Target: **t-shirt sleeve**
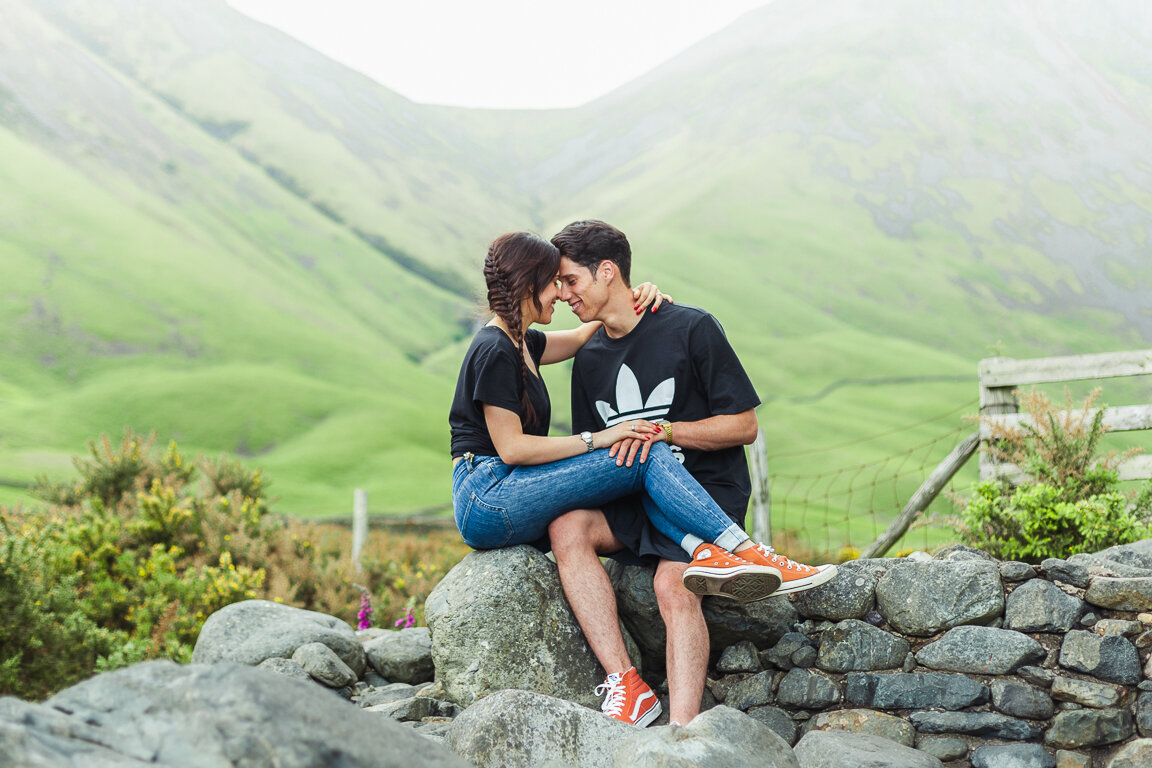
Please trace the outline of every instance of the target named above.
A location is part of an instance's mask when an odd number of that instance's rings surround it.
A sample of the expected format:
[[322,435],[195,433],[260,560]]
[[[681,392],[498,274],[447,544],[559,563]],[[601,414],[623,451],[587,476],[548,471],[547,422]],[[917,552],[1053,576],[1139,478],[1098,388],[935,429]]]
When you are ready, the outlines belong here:
[[760,400],[747,374],[730,344],[719,322],[712,315],[706,315],[692,327],[689,337],[690,352],[696,373],[708,397],[710,411],[715,415],[730,415],[743,412],[760,404]]
[[525,335],[525,344],[531,357],[539,370],[541,359],[546,347],[547,339],[544,333],[536,329],[528,329]]
[[517,363],[512,352],[497,346],[491,346],[478,352],[473,360],[469,378],[471,387],[470,398],[482,409],[481,404],[485,403],[510,410],[520,415],[522,408],[520,399],[521,381]]
[[596,418],[596,414],[590,404],[591,399],[588,395],[583,382],[582,369],[578,355],[573,367],[573,373],[571,381],[571,410],[573,430],[577,432],[586,431],[598,431],[601,427]]

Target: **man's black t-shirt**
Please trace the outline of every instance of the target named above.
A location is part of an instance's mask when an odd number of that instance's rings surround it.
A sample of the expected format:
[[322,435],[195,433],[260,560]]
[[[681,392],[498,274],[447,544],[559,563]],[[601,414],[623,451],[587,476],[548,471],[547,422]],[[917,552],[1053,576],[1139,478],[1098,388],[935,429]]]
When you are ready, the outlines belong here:
[[[759,397],[717,320],[705,311],[691,306],[663,304],[657,313],[645,312],[637,326],[624,337],[613,339],[601,328],[575,356],[572,379],[572,413],[574,429],[595,431],[632,418],[696,421],[713,416],[739,414],[760,404]],[[673,448],[675,455],[729,516],[743,527],[751,486],[743,446],[736,446],[716,451]],[[648,523],[637,496],[606,505],[603,510],[613,532],[635,555],[687,561],[684,551]]]
[[[523,390],[518,349],[504,331],[494,326],[485,326],[477,332],[463,360],[449,416],[451,435],[451,453],[454,458],[469,452],[482,456],[498,455],[486,425],[483,410],[484,403],[510,410],[520,415],[522,424],[526,415],[522,411],[521,397]],[[525,427],[525,433],[540,436],[548,435],[551,411],[548,393],[543,379],[528,370],[528,395],[537,415],[537,423]],[[530,328],[525,335],[525,344],[538,372],[547,337],[540,331]]]

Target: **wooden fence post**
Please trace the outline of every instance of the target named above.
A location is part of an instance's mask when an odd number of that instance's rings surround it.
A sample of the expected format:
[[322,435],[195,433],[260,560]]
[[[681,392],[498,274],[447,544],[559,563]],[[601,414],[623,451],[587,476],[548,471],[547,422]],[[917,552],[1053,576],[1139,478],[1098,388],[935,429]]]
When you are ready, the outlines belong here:
[[367,492],[362,489],[355,489],[354,494],[351,558],[357,573],[361,572],[360,554],[366,542],[368,526],[368,505]]
[[752,486],[751,501],[753,512],[752,537],[757,541],[771,546],[770,498],[766,440],[764,430],[758,429],[756,438],[749,450],[749,466]]
[[[979,415],[983,417],[1017,413],[1019,409],[1015,386],[986,386],[985,382],[991,365],[1007,362],[1008,358],[990,358],[980,361],[978,368],[978,375],[980,382],[980,406]],[[987,451],[983,451],[979,458],[979,476],[982,481],[995,477],[998,461]]]

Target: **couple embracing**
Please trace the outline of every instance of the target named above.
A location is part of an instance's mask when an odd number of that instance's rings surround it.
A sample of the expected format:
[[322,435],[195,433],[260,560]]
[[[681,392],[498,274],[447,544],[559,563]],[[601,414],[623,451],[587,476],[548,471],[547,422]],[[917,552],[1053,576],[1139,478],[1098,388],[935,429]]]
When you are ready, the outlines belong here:
[[[484,266],[491,320],[476,335],[464,359],[450,413],[453,503],[456,523],[466,543],[479,550],[527,543],[553,549],[566,597],[608,679],[596,691],[605,696],[602,711],[624,722],[647,726],[661,714],[660,700],[634,670],[620,632],[614,590],[598,557],[611,556],[627,563],[655,564],[654,588],[666,628],[670,721],[685,725],[699,713],[709,658],[709,639],[701,608],[702,595],[717,595],[746,602],[812,588],[835,577],[836,567],[799,564],[750,539],[742,529],[751,489],[744,448],[756,437],[758,396],[716,319],[701,309],[669,303],[650,283],[631,288],[631,248],[623,232],[594,220],[571,223],[549,241],[529,233],[506,234],[491,243]],[[549,436],[551,404],[538,366],[572,359],[572,436]],[[556,301],[565,301],[584,324],[574,330],[543,332],[530,326],[550,324]]]

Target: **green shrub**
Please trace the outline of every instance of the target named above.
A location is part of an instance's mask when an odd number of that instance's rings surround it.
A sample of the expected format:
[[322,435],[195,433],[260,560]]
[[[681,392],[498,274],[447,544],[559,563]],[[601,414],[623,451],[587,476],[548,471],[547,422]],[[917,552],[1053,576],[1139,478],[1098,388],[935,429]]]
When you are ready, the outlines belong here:
[[[228,603],[259,597],[336,615],[355,626],[361,592],[354,584],[347,529],[328,531],[271,514],[263,475],[225,458],[188,462],[173,442],[163,453],[153,448],[153,440],[127,431],[118,447],[105,437],[89,443],[89,457],[74,461],[80,477],[72,483],[39,482],[35,492],[47,505],[33,510],[0,509],[0,693],[39,699],[93,673],[159,656],[187,662],[204,619]],[[371,538],[355,578],[375,596],[374,616],[383,627],[410,615],[419,622],[426,593],[468,550],[454,533],[408,535]]]
[[1105,431],[1102,408],[1093,410],[1098,391],[1092,394],[1077,412],[1069,399],[1064,409],[1056,409],[1043,392],[1019,395],[1029,417],[1017,427],[1005,427],[992,421],[992,452],[997,460],[1017,465],[1027,478],[1017,486],[1006,477],[978,483],[961,508],[958,529],[964,541],[999,558],[1038,563],[1049,557],[1065,558],[1077,553],[1098,551],[1107,547],[1139,540],[1152,534],[1152,480],[1128,496],[1118,490],[1117,464],[1131,453],[1098,457],[1099,441]]

